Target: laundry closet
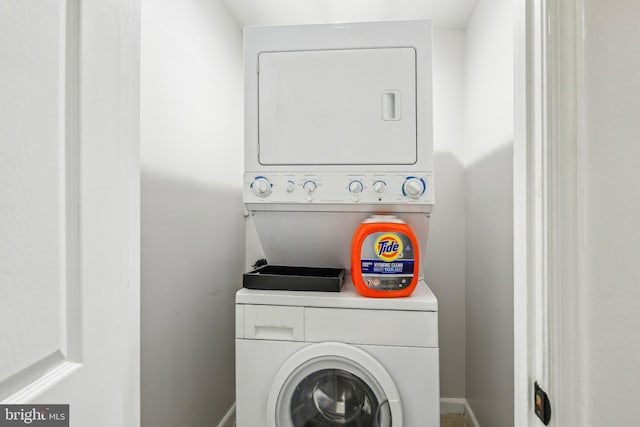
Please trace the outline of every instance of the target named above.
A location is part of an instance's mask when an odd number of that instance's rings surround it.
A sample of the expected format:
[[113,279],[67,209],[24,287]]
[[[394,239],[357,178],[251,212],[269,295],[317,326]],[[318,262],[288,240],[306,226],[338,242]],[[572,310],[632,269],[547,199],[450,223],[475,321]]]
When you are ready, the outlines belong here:
[[[241,288],[249,257],[244,250],[256,246],[257,235],[245,231],[246,191],[244,136],[243,26],[429,19],[433,23],[432,58],[433,170],[436,192],[421,269],[438,303],[439,378],[440,412],[467,412],[482,426],[508,427],[513,424],[513,280],[512,187],[514,16],[512,3],[504,0],[460,1],[455,6],[440,0],[421,5],[392,2],[364,2],[348,5],[329,1],[303,5],[293,1],[272,2],[201,0],[178,2],[143,0],[142,5],[141,97],[142,185],[142,426],[204,425],[230,425],[235,417],[235,293]],[[295,227],[303,227],[301,218],[293,218],[293,228],[273,220],[273,212],[260,215],[273,223],[273,234],[295,233]],[[382,114],[393,120],[397,111],[393,91],[381,97]],[[294,145],[277,154],[293,164],[300,160]],[[339,153],[321,152],[328,162]],[[255,352],[255,365],[260,367],[261,353]],[[302,177],[294,176],[295,185],[303,186]],[[367,176],[367,186],[373,187],[375,179]],[[263,222],[260,233],[269,233]],[[366,153],[376,161],[376,152]],[[399,157],[412,153],[397,151]],[[282,189],[290,177],[283,177]],[[277,256],[279,247],[270,248]]]

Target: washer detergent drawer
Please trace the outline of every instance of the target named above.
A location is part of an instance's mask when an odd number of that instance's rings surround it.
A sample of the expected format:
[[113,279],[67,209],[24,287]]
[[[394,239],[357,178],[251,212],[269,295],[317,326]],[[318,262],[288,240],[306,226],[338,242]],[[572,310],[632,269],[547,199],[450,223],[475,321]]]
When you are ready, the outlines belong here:
[[[241,338],[250,339],[276,340],[291,341],[304,341],[304,308],[300,307],[257,305],[242,305],[244,328],[243,326],[244,336]],[[240,306],[236,306],[238,311]]]
[[412,347],[438,347],[438,335],[437,312],[412,311],[319,308],[306,307],[305,312],[305,337],[308,342],[336,341],[354,344],[388,345]]

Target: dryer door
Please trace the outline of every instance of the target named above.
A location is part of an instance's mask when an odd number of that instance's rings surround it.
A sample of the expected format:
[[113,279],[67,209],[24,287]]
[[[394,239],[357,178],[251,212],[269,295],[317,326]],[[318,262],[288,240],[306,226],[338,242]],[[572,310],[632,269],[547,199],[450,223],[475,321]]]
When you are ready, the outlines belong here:
[[271,52],[259,53],[258,95],[259,111],[259,163],[265,165],[413,165],[417,160],[416,81],[416,50],[410,47],[393,48],[351,49]]
[[402,412],[398,391],[390,375],[376,359],[361,349],[341,343],[321,343],[306,347],[287,360],[276,375],[270,394],[267,407],[267,417],[270,427],[397,427],[402,426]]

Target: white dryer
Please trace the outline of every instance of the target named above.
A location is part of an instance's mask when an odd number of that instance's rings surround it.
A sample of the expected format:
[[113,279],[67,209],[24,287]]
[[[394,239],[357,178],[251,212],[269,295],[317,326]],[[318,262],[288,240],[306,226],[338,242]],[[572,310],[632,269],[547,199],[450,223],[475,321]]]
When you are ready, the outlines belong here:
[[269,291],[242,289],[236,295],[236,398],[238,427],[324,427],[328,426],[355,427],[439,427],[439,390],[437,300],[425,283],[421,281],[411,297],[396,299],[375,299],[361,297],[348,282],[340,293]]

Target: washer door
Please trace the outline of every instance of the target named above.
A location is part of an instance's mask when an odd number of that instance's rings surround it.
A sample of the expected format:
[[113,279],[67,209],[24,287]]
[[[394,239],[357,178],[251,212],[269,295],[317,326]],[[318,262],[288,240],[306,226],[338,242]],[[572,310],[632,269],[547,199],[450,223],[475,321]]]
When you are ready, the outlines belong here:
[[276,375],[268,400],[267,418],[271,427],[402,427],[401,405],[397,389],[392,379],[382,365],[369,354],[358,348],[340,343],[321,343],[305,347],[286,361]]

